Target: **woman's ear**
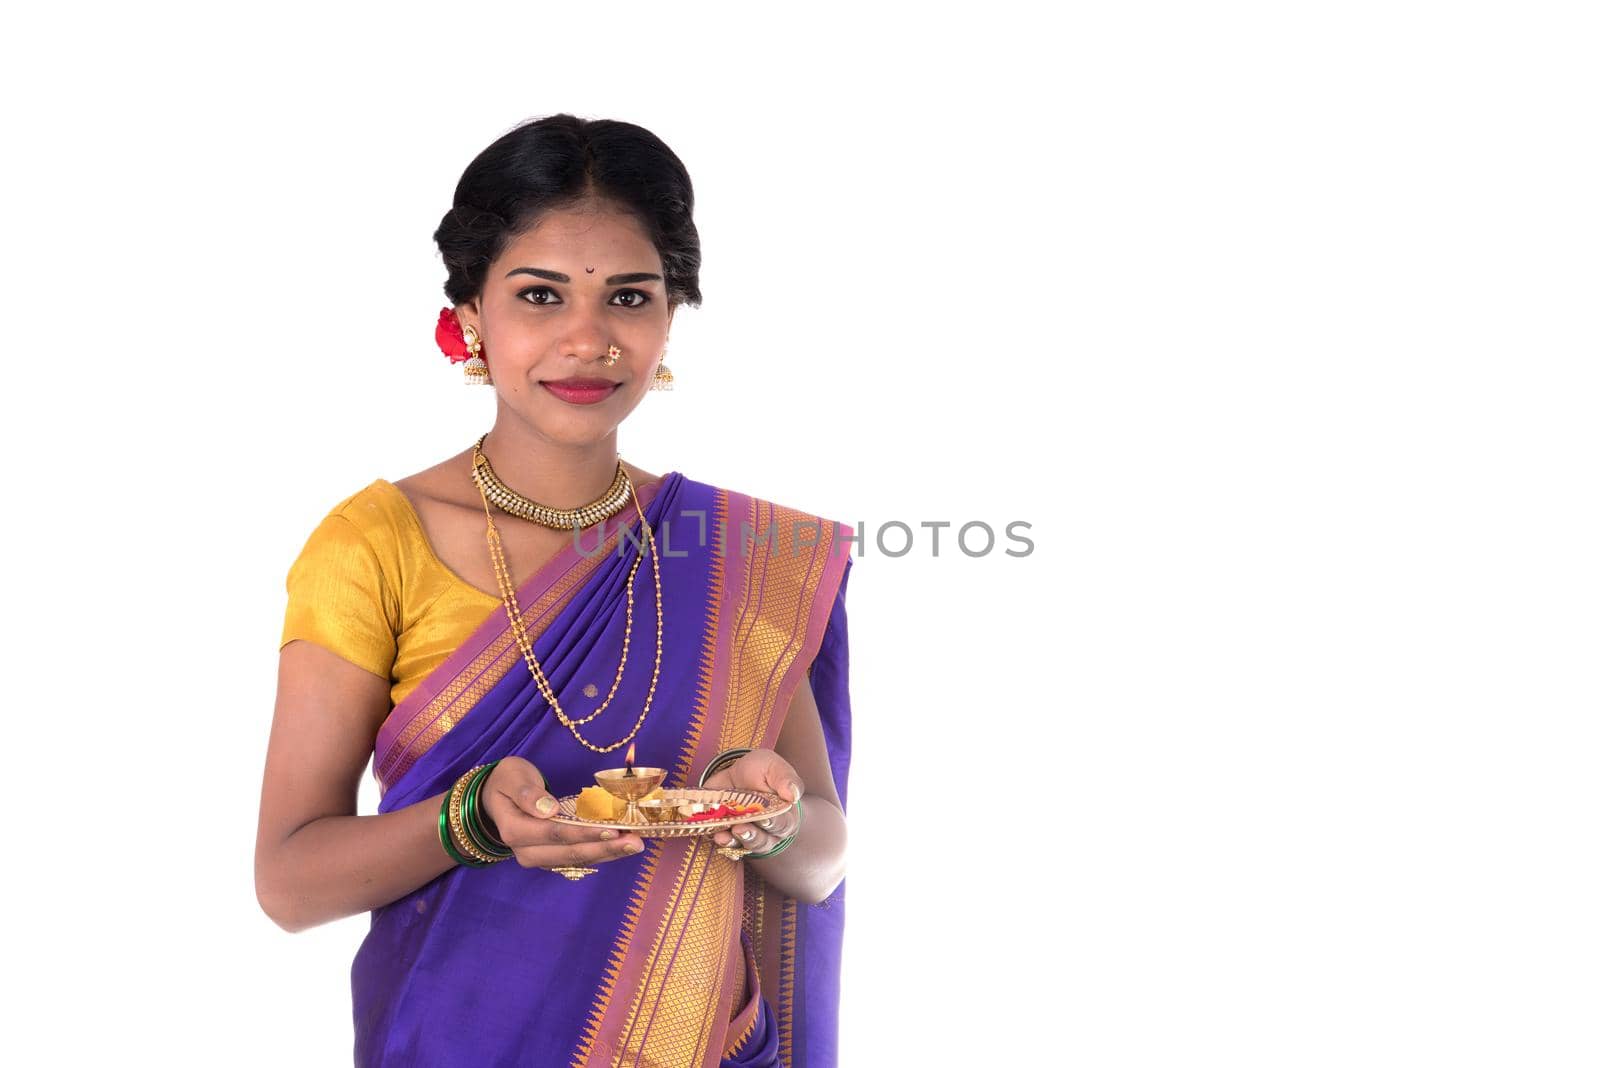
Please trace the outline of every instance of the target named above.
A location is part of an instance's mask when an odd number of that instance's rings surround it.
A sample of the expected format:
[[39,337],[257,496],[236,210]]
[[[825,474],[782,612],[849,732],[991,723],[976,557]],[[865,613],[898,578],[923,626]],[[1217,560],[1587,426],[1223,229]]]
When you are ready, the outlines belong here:
[[478,303],[475,299],[456,305],[454,309],[457,319],[463,328],[471,326],[481,339],[483,333],[479,316]]

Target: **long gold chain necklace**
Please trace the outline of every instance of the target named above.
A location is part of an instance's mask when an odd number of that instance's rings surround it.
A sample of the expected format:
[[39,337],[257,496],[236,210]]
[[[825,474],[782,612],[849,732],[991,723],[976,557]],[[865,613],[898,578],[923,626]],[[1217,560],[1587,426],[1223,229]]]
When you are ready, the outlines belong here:
[[514,637],[540,691],[560,721],[583,746],[598,753],[610,752],[628,743],[637,735],[650,710],[659,675],[663,641],[664,618],[659,573],[659,561],[652,532],[643,509],[619,459],[619,469],[637,512],[651,554],[656,604],[656,651],[651,683],[641,712],[629,735],[605,747],[594,745],[577,728],[595,718],[608,707],[620,684],[629,651],[633,614],[633,582],[643,557],[638,554],[630,568],[626,585],[626,626],[621,659],[614,682],[604,702],[593,713],[579,720],[570,719],[561,707],[550,684],[536,658],[517,602],[516,589],[504,557],[503,548],[489,505],[489,497],[482,481],[478,482],[483,501],[487,524],[487,537],[499,587]]
[[472,475],[482,494],[504,512],[551,528],[568,531],[595,524],[620,512],[627,504],[632,488],[620,459],[611,485],[602,496],[589,504],[570,509],[557,509],[535,502],[511,489],[497,476],[481,448],[487,436],[487,431],[474,445]]

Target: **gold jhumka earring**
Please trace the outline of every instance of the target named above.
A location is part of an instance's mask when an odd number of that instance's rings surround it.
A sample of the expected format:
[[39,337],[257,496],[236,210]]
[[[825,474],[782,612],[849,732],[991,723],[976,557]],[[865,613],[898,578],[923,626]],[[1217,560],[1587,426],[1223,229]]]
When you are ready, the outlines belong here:
[[664,344],[661,356],[661,360],[655,372],[651,387],[652,390],[658,390],[669,391],[673,389],[674,376],[671,370],[665,365],[664,360],[668,346]]
[[475,329],[470,325],[464,325],[462,329],[462,335],[470,354],[464,365],[465,383],[471,385],[490,385],[488,365],[482,357],[482,342]]

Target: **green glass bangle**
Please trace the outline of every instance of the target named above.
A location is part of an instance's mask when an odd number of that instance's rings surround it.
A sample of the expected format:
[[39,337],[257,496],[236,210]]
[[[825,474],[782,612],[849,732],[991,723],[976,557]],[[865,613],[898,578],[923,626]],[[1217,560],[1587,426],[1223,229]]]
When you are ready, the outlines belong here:
[[462,824],[466,835],[474,847],[498,860],[508,859],[514,854],[503,842],[496,841],[487,831],[481,820],[480,797],[481,788],[495,765],[491,762],[478,771],[468,783],[463,793]]
[[769,851],[758,853],[747,854],[744,859],[765,859],[777,856],[787,849],[794,841],[793,837],[782,839],[779,844]]
[[439,838],[447,854],[458,864],[470,867],[486,867],[485,863],[463,855],[456,847],[451,837],[449,825],[449,792],[447,792],[441,808],[439,820]]
[[794,830],[774,847],[766,852],[746,854],[745,859],[762,859],[776,856],[788,848],[797,837],[803,824],[803,809],[800,799],[797,798],[794,803],[794,808],[799,817]]

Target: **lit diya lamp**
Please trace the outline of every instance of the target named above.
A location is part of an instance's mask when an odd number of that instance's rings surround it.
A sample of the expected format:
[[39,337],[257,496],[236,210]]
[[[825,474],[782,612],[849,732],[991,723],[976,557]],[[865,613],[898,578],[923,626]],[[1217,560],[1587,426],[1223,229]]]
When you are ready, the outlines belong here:
[[607,769],[594,773],[595,782],[611,795],[626,802],[625,823],[643,823],[638,804],[639,800],[653,790],[665,779],[665,769],[648,767],[634,767],[635,747],[630,743],[625,758],[625,767],[620,769]]

